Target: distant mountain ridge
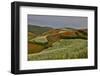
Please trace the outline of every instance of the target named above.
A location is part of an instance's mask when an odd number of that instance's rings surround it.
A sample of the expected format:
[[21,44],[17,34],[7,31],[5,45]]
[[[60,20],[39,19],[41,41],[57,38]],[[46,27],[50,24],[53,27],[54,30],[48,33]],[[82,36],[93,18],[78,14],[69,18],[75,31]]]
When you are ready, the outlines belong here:
[[54,28],[48,27],[43,27],[35,25],[28,25],[28,32],[31,32],[37,35],[41,35],[43,33],[52,29]]

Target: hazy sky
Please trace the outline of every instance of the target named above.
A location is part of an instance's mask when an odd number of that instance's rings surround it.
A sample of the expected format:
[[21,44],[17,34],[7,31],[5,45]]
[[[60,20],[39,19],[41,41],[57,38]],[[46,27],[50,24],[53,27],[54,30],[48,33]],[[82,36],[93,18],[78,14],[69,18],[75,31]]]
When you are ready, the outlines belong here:
[[66,27],[75,28],[87,28],[88,17],[87,19],[87,17],[83,17],[71,16],[59,16],[45,15],[28,15],[28,24],[42,26],[42,27],[47,26],[45,27],[49,26],[47,27],[58,28],[62,28]]

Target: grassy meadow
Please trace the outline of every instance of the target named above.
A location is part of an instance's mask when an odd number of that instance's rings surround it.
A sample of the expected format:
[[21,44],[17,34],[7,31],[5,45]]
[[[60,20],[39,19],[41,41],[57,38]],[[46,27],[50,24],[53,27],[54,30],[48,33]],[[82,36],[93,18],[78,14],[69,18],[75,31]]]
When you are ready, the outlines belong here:
[[38,60],[49,60],[64,59],[79,59],[88,58],[87,41],[88,43],[87,38],[87,29],[81,29],[65,28],[56,29],[49,27],[42,27],[34,25],[28,25],[28,59],[29,61]]

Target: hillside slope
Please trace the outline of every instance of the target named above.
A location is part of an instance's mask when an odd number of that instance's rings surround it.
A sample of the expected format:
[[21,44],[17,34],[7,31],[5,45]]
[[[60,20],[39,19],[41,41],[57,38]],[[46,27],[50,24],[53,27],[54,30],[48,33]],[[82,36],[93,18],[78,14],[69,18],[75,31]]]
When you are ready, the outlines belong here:
[[87,55],[87,37],[88,39],[87,29],[79,29],[67,28],[55,29],[47,27],[43,27],[45,28],[38,26],[33,26],[31,27],[33,28],[29,27],[32,31],[30,32],[29,30],[28,37],[28,60],[46,60],[61,59],[74,59],[81,58],[85,58],[89,57]]
[[28,32],[31,32],[37,35],[41,35],[42,33],[47,32],[47,31],[53,29],[49,27],[42,27],[34,25],[28,25]]
[[87,40],[81,39],[61,39],[61,40],[54,43],[53,42],[53,46],[43,50],[42,52],[34,54],[29,54],[28,59],[29,60],[46,60],[61,59],[72,59],[83,58],[87,58],[87,53],[88,55],[87,50]]

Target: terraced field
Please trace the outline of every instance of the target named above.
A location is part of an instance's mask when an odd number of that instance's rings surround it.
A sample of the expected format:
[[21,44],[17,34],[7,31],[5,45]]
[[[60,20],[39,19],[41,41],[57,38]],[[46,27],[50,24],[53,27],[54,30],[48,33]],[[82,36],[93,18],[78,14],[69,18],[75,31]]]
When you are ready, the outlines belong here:
[[85,58],[89,57],[88,56],[87,45],[87,40],[85,39],[61,39],[53,43],[51,47],[45,49],[40,52],[31,54],[28,54],[28,60],[48,60],[63,59],[77,59],[82,58],[80,59]]

